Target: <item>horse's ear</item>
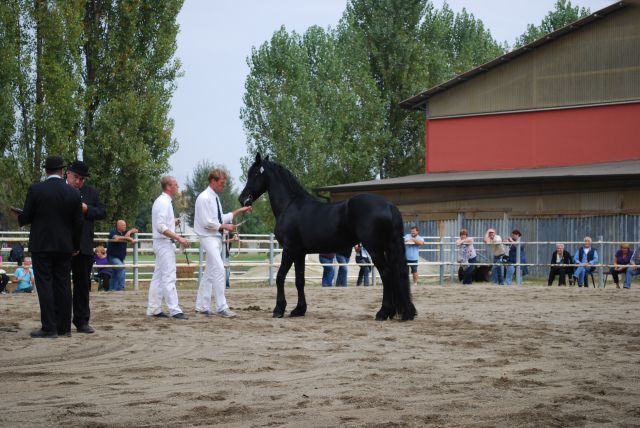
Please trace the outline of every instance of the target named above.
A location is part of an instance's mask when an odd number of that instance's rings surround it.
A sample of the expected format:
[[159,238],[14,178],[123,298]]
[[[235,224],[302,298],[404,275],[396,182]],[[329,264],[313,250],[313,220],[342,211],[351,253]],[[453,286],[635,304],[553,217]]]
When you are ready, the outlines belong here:
[[260,164],[261,162],[261,156],[259,152],[257,153],[256,154],[255,163]]
[[265,162],[269,161],[269,155],[267,155],[264,160]]

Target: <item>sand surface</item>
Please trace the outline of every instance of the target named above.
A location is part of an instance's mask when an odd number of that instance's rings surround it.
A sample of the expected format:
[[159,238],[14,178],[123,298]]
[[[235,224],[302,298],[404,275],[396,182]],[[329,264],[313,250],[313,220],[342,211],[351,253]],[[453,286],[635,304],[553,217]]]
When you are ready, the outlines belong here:
[[[266,426],[486,426],[509,427],[544,426],[640,426],[640,289],[585,289],[536,286],[501,288],[482,283],[470,286],[422,286],[412,292],[419,316],[414,322],[377,322],[372,319],[381,302],[381,287],[335,289],[307,288],[309,309],[305,318],[271,319],[276,289],[235,287],[227,291],[228,301],[240,317],[232,320],[193,315],[194,290],[180,291],[181,304],[190,317],[189,321],[146,319],[146,292],[92,293],[92,323],[97,333],[50,340],[29,338],[28,333],[40,325],[36,295],[0,295],[0,426],[202,426],[218,424],[235,427]],[[287,287],[288,312],[295,306],[296,291]]]

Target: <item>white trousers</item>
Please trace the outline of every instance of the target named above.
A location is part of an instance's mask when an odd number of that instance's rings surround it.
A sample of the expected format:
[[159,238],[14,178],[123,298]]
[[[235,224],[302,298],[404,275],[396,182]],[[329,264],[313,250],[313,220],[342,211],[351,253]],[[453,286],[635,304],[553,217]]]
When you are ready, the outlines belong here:
[[176,288],[176,264],[175,247],[174,243],[167,239],[165,240],[154,239],[153,244],[153,248],[155,255],[155,267],[149,289],[147,315],[156,315],[162,312],[162,301],[165,301],[171,316],[182,313],[178,303],[178,296]]
[[211,311],[211,303],[212,289],[215,294],[216,310],[218,312],[229,308],[225,295],[225,278],[226,273],[221,255],[222,242],[220,237],[201,237],[199,242],[206,253],[206,266],[204,274],[201,279],[197,295],[195,310],[199,312]]

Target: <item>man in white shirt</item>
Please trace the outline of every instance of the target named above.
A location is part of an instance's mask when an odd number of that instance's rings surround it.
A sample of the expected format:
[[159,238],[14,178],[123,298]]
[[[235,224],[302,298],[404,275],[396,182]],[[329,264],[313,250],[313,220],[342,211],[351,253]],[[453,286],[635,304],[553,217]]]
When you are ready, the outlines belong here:
[[178,191],[178,185],[176,179],[170,176],[166,176],[161,179],[161,184],[163,192],[154,202],[152,209],[152,227],[153,249],[156,257],[153,275],[149,289],[147,315],[159,318],[169,318],[162,310],[162,304],[163,298],[169,310],[170,316],[176,319],[184,320],[188,319],[179,306],[176,285],[176,275],[175,240],[179,243],[181,247],[186,248],[189,244],[187,240],[175,233],[175,227],[181,220],[175,217],[172,204],[172,198]]
[[206,254],[206,269],[198,290],[195,311],[208,316],[211,312],[211,301],[212,289],[215,294],[216,312],[219,316],[226,318],[232,318],[237,315],[230,310],[225,297],[225,271],[221,252],[223,248],[222,235],[225,230],[231,233],[235,231],[236,227],[232,222],[235,216],[251,211],[251,207],[242,207],[230,213],[223,213],[219,198],[226,184],[227,178],[226,173],[220,169],[213,169],[208,176],[209,186],[197,197],[195,205],[194,230],[199,237],[200,243]]

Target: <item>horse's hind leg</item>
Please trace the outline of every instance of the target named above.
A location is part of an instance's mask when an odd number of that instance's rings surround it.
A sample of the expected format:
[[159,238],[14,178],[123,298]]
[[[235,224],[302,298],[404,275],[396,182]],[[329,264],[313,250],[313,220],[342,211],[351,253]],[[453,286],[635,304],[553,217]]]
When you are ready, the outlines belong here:
[[382,280],[383,286],[383,296],[381,309],[376,313],[376,320],[380,321],[384,321],[388,319],[393,318],[396,314],[393,303],[393,299],[391,289],[393,279],[392,276],[392,272],[386,259],[383,251],[373,251],[369,250],[373,262],[378,270]]
[[282,261],[276,277],[277,294],[276,305],[273,311],[273,318],[283,318],[287,303],[285,297],[284,287],[286,276],[293,263],[294,258],[290,251],[284,249],[282,255]]
[[298,302],[296,306],[291,313],[291,317],[305,316],[306,311],[307,307],[304,290],[305,282],[305,254],[301,254],[296,257],[295,264],[295,281],[296,287],[298,294]]

